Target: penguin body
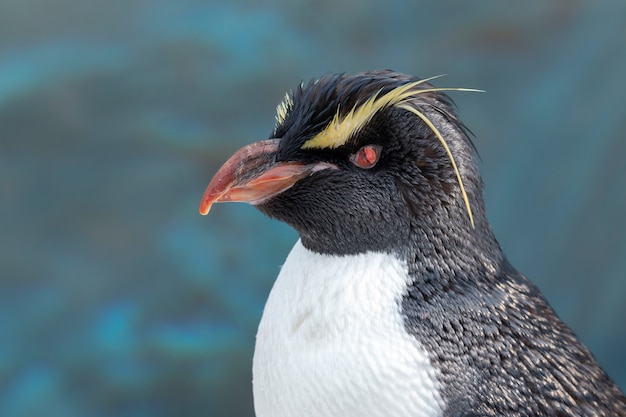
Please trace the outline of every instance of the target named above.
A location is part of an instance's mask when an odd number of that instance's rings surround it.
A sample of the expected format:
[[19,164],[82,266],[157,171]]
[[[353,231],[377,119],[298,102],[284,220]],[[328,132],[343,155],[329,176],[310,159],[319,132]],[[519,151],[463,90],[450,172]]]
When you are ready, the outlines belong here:
[[534,285],[509,264],[492,232],[486,216],[474,146],[449,97],[426,81],[389,71],[374,71],[354,75],[334,73],[300,86],[279,105],[276,128],[269,139],[243,147],[220,168],[205,191],[200,210],[205,215],[214,202],[243,201],[254,205],[261,211],[294,227],[301,237],[285,263],[269,297],[258,332],[253,369],[254,406],[258,417],[307,416],[333,417],[422,416],[462,417],[493,416],[626,416],[626,398],[570,329],[560,320]]
[[407,415],[428,417],[441,416],[442,404],[434,369],[426,352],[415,338],[406,332],[401,311],[402,296],[406,292],[408,271],[404,262],[389,254],[373,253],[340,256],[314,253],[298,242],[291,251],[270,293],[258,331],[254,355],[253,376],[254,399],[257,416],[289,417],[374,416],[386,417]]

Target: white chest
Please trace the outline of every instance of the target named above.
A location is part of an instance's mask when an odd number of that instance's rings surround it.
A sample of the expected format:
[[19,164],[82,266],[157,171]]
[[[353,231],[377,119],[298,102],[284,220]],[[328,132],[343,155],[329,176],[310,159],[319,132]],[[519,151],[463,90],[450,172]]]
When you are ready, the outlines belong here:
[[256,417],[427,417],[442,415],[442,403],[434,369],[418,341],[404,330],[399,304],[406,285],[406,265],[393,256],[375,253],[338,257],[311,253],[298,242],[291,251],[269,296],[258,331],[253,366],[253,383]]

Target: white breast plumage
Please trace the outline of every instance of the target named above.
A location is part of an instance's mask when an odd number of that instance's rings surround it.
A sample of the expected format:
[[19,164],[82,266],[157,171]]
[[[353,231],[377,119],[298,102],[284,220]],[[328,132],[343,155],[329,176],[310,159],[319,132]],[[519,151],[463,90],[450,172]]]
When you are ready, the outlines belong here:
[[254,403],[257,417],[421,417],[441,416],[443,406],[435,371],[419,341],[405,331],[399,303],[407,285],[407,269],[405,263],[389,254],[373,253],[351,256],[334,256],[317,254],[305,249],[299,241],[291,251],[275,283],[267,302],[258,332],[254,357],[253,372]]

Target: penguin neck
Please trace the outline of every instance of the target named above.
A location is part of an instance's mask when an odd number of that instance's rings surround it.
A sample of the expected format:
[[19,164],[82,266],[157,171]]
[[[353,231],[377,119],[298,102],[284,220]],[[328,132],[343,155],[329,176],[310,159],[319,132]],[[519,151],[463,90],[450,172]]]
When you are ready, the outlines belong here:
[[502,269],[507,261],[492,231],[484,212],[481,206],[474,217],[474,225],[469,224],[465,213],[458,211],[455,219],[454,214],[448,213],[444,216],[431,216],[428,223],[414,222],[409,244],[403,253],[404,258],[409,266],[409,271],[417,283],[422,280],[432,280],[444,291],[446,287],[463,286],[469,288],[479,286],[488,285],[498,279]]
[[318,229],[298,230],[303,246],[314,253],[345,256],[369,253],[384,253],[392,255],[408,264],[410,271],[415,277],[437,275],[460,281],[481,279],[486,280],[495,279],[505,258],[480,205],[474,217],[474,226],[468,221],[467,212],[460,210],[447,210],[440,206],[438,212],[430,212],[423,216],[398,216],[395,222],[386,226],[378,224],[376,228],[367,229],[369,233],[378,230],[379,234],[372,233],[366,236],[346,238],[347,233],[332,234]]

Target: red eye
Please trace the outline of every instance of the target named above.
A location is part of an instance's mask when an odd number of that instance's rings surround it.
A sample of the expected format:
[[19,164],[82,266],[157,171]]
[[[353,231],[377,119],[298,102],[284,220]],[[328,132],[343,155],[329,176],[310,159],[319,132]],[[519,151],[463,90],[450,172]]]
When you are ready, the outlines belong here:
[[355,165],[361,168],[366,169],[372,168],[378,161],[382,147],[377,145],[366,145],[350,156],[350,161]]

